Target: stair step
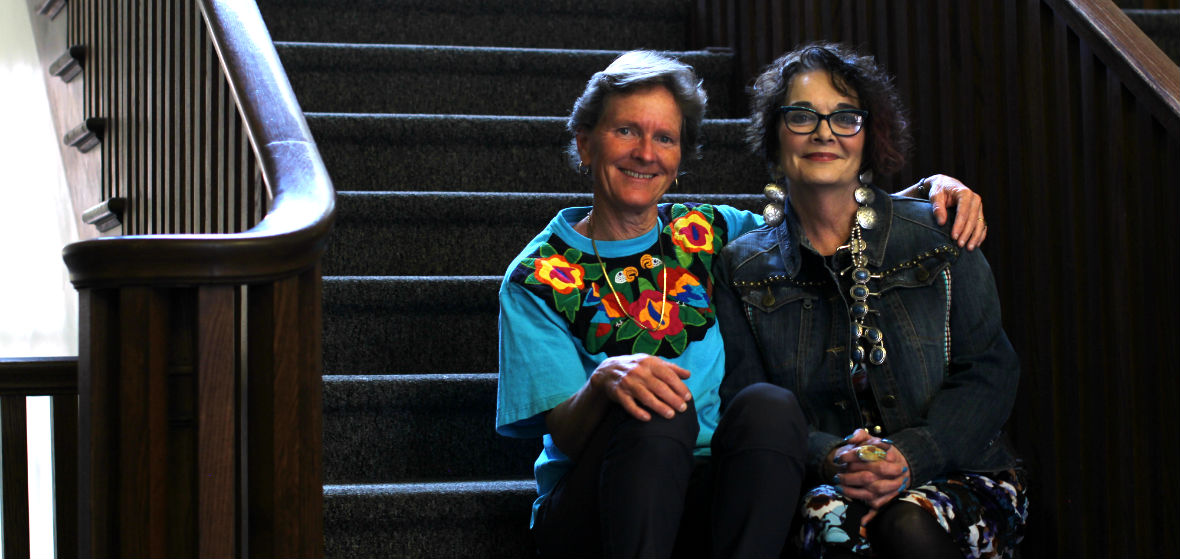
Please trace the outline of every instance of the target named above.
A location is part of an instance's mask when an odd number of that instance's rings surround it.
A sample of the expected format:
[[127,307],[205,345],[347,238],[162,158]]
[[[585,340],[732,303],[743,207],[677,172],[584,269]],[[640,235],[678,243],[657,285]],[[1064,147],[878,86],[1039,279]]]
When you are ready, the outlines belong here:
[[[514,257],[562,208],[591,205],[593,199],[587,194],[445,192],[339,192],[337,200],[337,224],[323,262],[325,275],[370,275],[375,276],[446,275],[458,272],[474,275],[502,276]],[[666,202],[696,201],[730,205],[759,212],[764,201],[760,194],[697,194],[677,193],[664,196]]]
[[[570,166],[565,152],[570,139],[565,130],[565,117],[515,117],[511,116],[309,113],[306,118],[334,183],[339,190],[378,190],[508,192],[554,192],[575,193],[588,191],[588,180],[578,176]],[[687,174],[679,179],[682,191],[705,193],[747,193],[760,189],[766,178],[763,164],[747,150],[743,137],[746,120],[710,119],[703,126],[704,146],[702,159],[681,161],[681,169]]]
[[1176,64],[1180,65],[1180,10],[1159,10],[1129,9],[1124,11],[1132,21],[1142,29]]
[[275,41],[355,42],[364,43],[530,47],[535,48],[583,48],[626,49],[639,47],[663,50],[683,50],[688,36],[689,4],[681,0],[595,0],[503,0],[495,2],[476,2],[461,0],[258,0],[258,6]]
[[531,505],[536,497],[536,487],[532,479],[501,481],[358,485],[326,485],[324,489],[324,524],[326,556],[351,558],[424,557],[518,558],[535,556],[535,548],[528,528]]
[[328,375],[324,377],[323,407],[324,475],[328,483],[367,483],[429,479],[435,480],[490,479],[509,477],[524,479],[531,476],[533,463],[541,449],[540,439],[515,439],[499,436],[494,430],[497,382],[496,373],[481,374],[371,375]]
[[[435,46],[302,43],[281,43],[276,46],[303,110],[321,112],[525,115],[566,116],[590,77],[610,63],[622,51]],[[735,116],[726,112],[733,106],[729,98],[733,55],[696,51],[671,54],[693,66],[705,82],[714,116]]]
[[497,370],[497,344],[498,292],[501,276],[390,277],[386,276],[324,276],[323,281],[323,308],[324,326],[323,355],[325,374],[412,374],[493,371]]

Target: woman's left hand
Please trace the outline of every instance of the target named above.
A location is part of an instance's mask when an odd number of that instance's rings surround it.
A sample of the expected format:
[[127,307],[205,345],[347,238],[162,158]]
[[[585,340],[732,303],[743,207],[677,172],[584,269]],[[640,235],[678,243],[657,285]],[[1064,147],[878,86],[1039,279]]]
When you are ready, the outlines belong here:
[[954,240],[962,247],[973,250],[983,242],[987,233],[987,225],[983,215],[982,197],[956,179],[945,175],[937,174],[924,179],[918,184],[926,186],[921,190],[927,190],[938,225],[945,225],[948,215],[947,208],[952,206],[957,207],[957,215],[951,233]]
[[[904,456],[889,440],[869,436],[867,431],[859,429],[850,438],[847,445],[836,450],[835,463],[844,464],[834,480],[846,497],[863,501],[870,507],[870,511],[860,520],[861,527],[865,526],[876,514],[879,509],[910,487],[910,480],[908,462]],[[883,457],[877,458],[871,452],[858,451],[864,447],[875,447],[885,452]]]

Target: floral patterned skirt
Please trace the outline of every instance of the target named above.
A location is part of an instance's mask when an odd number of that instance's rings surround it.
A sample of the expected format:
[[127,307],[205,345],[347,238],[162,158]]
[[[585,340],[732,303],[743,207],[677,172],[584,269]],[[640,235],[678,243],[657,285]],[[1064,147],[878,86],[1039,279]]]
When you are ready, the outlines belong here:
[[[952,537],[968,559],[1011,557],[1022,538],[1028,509],[1023,470],[1010,470],[991,474],[955,473],[937,478],[925,484],[905,491],[898,499],[916,504],[934,516],[938,522]],[[826,549],[841,549],[868,557],[873,556],[870,542],[851,526],[858,526],[858,518],[846,523],[849,507],[854,503],[842,495],[834,486],[822,485],[805,494],[800,514],[801,527],[796,542],[804,557],[822,558]]]

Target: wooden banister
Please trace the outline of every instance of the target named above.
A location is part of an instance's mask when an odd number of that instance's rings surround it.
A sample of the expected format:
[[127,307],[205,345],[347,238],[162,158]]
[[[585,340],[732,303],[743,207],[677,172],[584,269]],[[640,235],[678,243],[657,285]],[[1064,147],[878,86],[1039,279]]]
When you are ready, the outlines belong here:
[[77,357],[34,357],[32,358],[0,358],[0,395],[40,396],[45,395],[77,395]]
[[70,44],[85,47],[83,103],[86,121],[103,122],[100,156],[102,200],[123,199],[122,235],[86,240],[67,246],[62,253],[79,296],[78,436],[77,538],[57,542],[65,555],[96,556],[322,556],[321,275],[319,264],[334,218],[335,192],[255,2],[196,0],[145,3],[128,0],[78,0],[67,5]]
[[324,250],[334,214],[334,189],[255,3],[203,0],[199,3],[208,24],[209,32],[258,161],[265,181],[274,197],[269,212],[259,224],[244,233],[212,235],[166,235],[132,236],[94,239],[69,245],[63,252],[71,280],[78,287],[98,287],[128,283],[171,285],[202,283],[248,283],[271,280],[300,272],[316,263]]
[[1114,2],[1087,0],[1056,0],[1050,2],[1073,31],[1078,33],[1103,61],[1121,78],[1123,83],[1150,109],[1153,115],[1168,127],[1171,134],[1180,136],[1180,69]]

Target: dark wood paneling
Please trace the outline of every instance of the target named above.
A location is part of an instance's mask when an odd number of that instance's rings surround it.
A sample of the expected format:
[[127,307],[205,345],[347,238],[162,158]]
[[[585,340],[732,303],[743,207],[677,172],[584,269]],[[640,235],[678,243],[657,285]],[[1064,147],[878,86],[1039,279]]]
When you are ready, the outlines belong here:
[[239,405],[236,350],[237,288],[230,286],[210,286],[199,289],[198,299],[197,350],[199,356],[197,396],[198,429],[197,436],[197,456],[198,504],[197,509],[198,555],[202,557],[227,557],[236,555],[238,515],[236,494],[239,483],[237,457],[237,416]]
[[3,545],[4,557],[28,557],[30,552],[28,473],[26,396],[7,396],[0,396],[0,451],[3,463],[2,474],[4,491],[3,508]]
[[60,395],[51,397],[53,443],[53,463],[55,518],[55,542],[59,557],[64,557],[79,549],[78,524],[78,512],[80,504],[78,486],[78,407],[77,386],[75,381],[75,395]]
[[[323,555],[322,528],[322,467],[319,450],[322,446],[321,409],[322,405],[320,331],[296,328],[303,321],[318,322],[321,317],[321,291],[319,270],[315,267],[298,277],[249,288],[250,341],[248,393],[249,429],[250,528],[249,547],[251,553],[262,556],[293,557],[317,557]],[[299,348],[296,352],[280,352],[267,349],[280,345]]]
[[1180,120],[1177,89],[1180,73],[1107,1],[1011,0],[983,2],[803,0],[768,4],[733,0],[699,0],[695,5],[701,44],[732,47],[747,79],[784,49],[815,38],[850,43],[872,53],[897,76],[897,84],[912,113],[917,146],[911,163],[891,182],[904,185],[932,171],[955,175],[983,195],[991,233],[984,247],[998,282],[1006,330],[1021,356],[1023,380],[1008,430],[1030,469],[1032,509],[1022,553],[1026,556],[1150,556],[1180,546],[1179,516],[1172,510],[1180,485],[1169,478],[1180,469],[1180,447],[1154,440],[1180,403],[1180,382],[1161,354],[1176,346],[1172,317],[1180,315],[1180,302],[1160,292],[1180,271],[1180,245],[1171,232],[1180,207],[1173,182],[1180,173]]

